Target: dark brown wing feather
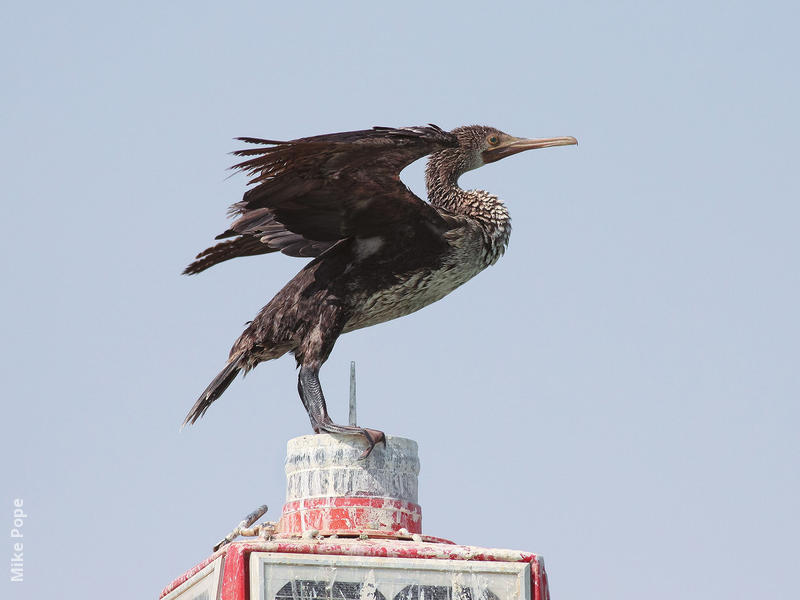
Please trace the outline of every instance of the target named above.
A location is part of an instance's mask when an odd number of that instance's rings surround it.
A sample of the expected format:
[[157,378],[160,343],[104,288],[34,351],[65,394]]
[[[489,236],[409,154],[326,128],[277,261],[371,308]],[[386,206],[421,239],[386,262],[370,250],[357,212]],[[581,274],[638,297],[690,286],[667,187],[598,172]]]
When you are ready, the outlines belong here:
[[280,251],[293,256],[317,256],[340,239],[352,236],[370,237],[403,226],[419,227],[425,224],[431,226],[431,231],[447,227],[438,212],[411,192],[400,180],[399,175],[403,168],[418,159],[439,149],[458,145],[457,137],[433,125],[425,127],[395,128],[378,127],[368,130],[321,135],[286,142],[245,137],[238,140],[261,146],[234,152],[236,156],[251,157],[233,167],[251,176],[250,188],[241,201],[231,206],[230,213],[239,217],[218,239],[238,237],[205,250],[184,272],[195,273],[230,258]]
[[317,241],[334,241],[355,235],[366,237],[379,234],[400,223],[417,223],[420,219],[441,226],[441,220],[435,210],[412,193],[400,180],[399,173],[410,163],[436,150],[458,144],[456,136],[432,126],[396,129],[382,128],[318,136],[286,142],[245,138],[240,140],[266,146],[235,152],[239,156],[253,157],[232,167],[250,175],[252,188],[245,193],[243,200],[231,206],[231,212],[242,216],[231,229],[238,232],[238,224],[248,223],[253,211],[266,210],[289,231]]

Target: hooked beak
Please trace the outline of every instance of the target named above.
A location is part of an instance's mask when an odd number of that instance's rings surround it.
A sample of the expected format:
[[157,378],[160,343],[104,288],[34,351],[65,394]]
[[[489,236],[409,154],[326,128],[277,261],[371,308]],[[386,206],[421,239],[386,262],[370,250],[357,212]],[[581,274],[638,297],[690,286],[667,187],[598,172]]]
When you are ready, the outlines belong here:
[[535,139],[513,138],[503,141],[499,145],[490,148],[482,152],[482,158],[484,163],[490,163],[523,151],[540,148],[556,146],[577,145],[578,143],[576,138],[570,136],[562,137]]

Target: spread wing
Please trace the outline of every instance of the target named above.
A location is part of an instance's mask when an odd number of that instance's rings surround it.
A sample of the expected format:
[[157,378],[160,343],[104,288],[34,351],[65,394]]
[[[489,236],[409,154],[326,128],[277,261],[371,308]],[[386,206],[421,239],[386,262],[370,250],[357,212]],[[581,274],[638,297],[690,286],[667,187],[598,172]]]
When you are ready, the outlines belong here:
[[434,125],[423,127],[396,128],[378,127],[368,130],[321,135],[286,142],[253,138],[237,138],[259,147],[234,152],[238,156],[248,158],[232,167],[249,175],[251,187],[239,202],[231,206],[230,213],[238,217],[228,230],[216,237],[227,240],[202,252],[184,273],[196,273],[230,258],[280,251],[293,256],[317,256],[341,239],[353,236],[370,237],[401,228],[430,226],[432,231],[446,229],[446,223],[435,209],[412,193],[399,178],[400,171],[417,159],[443,148],[457,146],[458,138]]

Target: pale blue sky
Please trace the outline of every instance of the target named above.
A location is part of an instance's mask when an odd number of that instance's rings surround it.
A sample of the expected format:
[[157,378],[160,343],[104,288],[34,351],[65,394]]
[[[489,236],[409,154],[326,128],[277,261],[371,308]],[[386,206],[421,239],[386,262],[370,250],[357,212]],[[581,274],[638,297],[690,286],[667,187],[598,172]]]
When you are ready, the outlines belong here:
[[[193,278],[179,276],[184,265],[226,227],[225,208],[240,197],[246,181],[227,174],[236,135],[288,138],[381,125],[492,125],[518,136],[576,135],[581,146],[529,152],[468,174],[461,184],[496,192],[509,206],[515,227],[508,252],[499,264],[420,314],[342,337],[321,375],[334,416],[345,421],[349,360],[358,361],[360,422],[419,441],[422,464],[420,487],[425,533],[467,544],[527,549],[545,555],[554,598],[796,598],[800,492],[800,383],[798,119],[798,8],[790,2],[568,2],[339,4],[322,7],[298,3],[18,3],[6,9],[1,27],[4,232],[2,238],[3,465],[0,522],[10,529],[13,497],[25,501],[25,583],[2,582],[3,598],[83,597],[154,598],[169,581],[209,554],[211,546],[251,509],[266,502],[274,519],[283,503],[285,441],[309,432],[290,357],[264,365],[234,385],[197,426],[177,433],[185,413],[221,366],[242,325],[301,267],[302,261],[279,255],[238,260]],[[404,173],[410,187],[422,194],[421,163]],[[0,556],[11,558],[11,541],[6,536]]]

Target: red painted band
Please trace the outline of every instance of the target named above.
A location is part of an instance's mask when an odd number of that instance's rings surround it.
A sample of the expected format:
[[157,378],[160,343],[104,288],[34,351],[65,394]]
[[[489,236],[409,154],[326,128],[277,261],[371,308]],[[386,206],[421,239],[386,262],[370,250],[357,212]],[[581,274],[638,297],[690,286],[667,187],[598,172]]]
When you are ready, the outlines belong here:
[[369,497],[332,497],[328,498],[309,498],[289,502],[284,505],[279,527],[281,533],[300,533],[309,529],[326,530],[366,530],[395,532],[404,528],[410,533],[421,533],[422,529],[421,507],[416,504],[389,498]]

